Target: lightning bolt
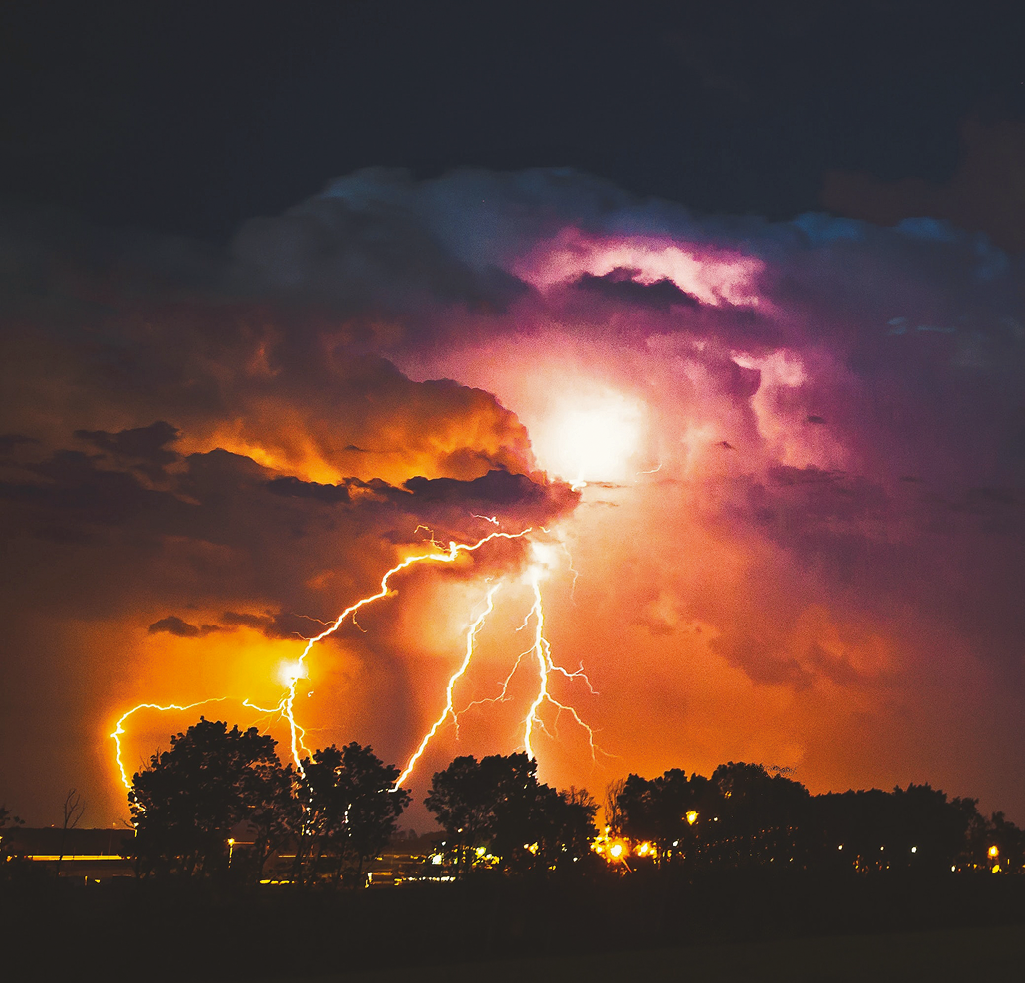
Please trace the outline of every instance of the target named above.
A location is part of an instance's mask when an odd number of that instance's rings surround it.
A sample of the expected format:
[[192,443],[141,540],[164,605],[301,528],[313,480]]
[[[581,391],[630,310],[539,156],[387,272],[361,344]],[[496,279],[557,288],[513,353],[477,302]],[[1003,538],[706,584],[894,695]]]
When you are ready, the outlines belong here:
[[[426,562],[453,563],[464,553],[472,553],[495,539],[515,540],[523,538],[533,531],[530,527],[519,533],[494,532],[471,545],[451,542],[447,551],[415,554],[401,561],[385,573],[380,582],[380,590],[376,593],[363,598],[346,608],[329,627],[319,634],[307,640],[306,645],[298,660],[298,669],[304,668],[306,659],[315,644],[334,633],[351,616],[355,622],[355,614],[363,608],[391,594],[390,579],[398,573],[418,563]],[[298,735],[299,728],[294,719],[294,704],[296,696],[296,685],[301,674],[293,674],[287,692],[280,704],[282,716],[289,722],[293,759],[300,774],[304,774],[299,753],[301,741]]]
[[486,597],[486,608],[467,630],[465,655],[462,663],[448,681],[446,692],[446,703],[442,712],[425,735],[417,749],[410,758],[405,769],[395,782],[394,787],[398,789],[409,776],[430,742],[450,714],[458,730],[458,717],[454,709],[453,696],[454,688],[459,679],[465,674],[470,665],[475,650],[476,638],[486,619],[494,610],[494,597],[501,585],[492,586]]
[[124,713],[118,720],[114,731],[109,735],[115,742],[115,757],[122,782],[127,790],[131,791],[131,783],[128,778],[122,759],[122,750],[121,737],[127,733],[122,726],[128,718],[140,710],[145,709],[151,709],[165,712],[173,710],[184,711],[215,702],[221,702],[229,697],[217,697],[202,700],[186,705],[142,703],[137,705]]
[[535,626],[534,643],[530,651],[536,658],[538,669],[539,685],[537,693],[524,720],[523,743],[524,748],[530,758],[536,759],[532,741],[535,726],[547,733],[547,729],[539,712],[545,703],[551,704],[559,712],[569,712],[577,723],[587,734],[593,762],[598,752],[605,753],[596,743],[593,728],[584,722],[574,708],[555,699],[548,687],[550,673],[556,672],[571,680],[580,678],[584,680],[591,692],[596,693],[582,669],[572,673],[554,663],[551,656],[551,646],[544,634],[545,617],[540,586],[542,575],[541,569],[536,566],[531,569],[530,580],[534,597],[534,602],[528,618],[533,617]]
[[[526,657],[532,655],[537,664],[538,688],[523,723],[523,747],[531,758],[536,758],[533,741],[536,729],[549,733],[540,712],[546,704],[556,709],[556,721],[562,712],[568,712],[587,735],[593,761],[597,753],[607,754],[595,742],[594,730],[584,722],[573,707],[556,699],[549,688],[550,674],[560,674],[568,681],[583,680],[591,693],[596,693],[582,667],[572,673],[553,661],[550,644],[545,635],[545,617],[540,583],[552,563],[552,554],[560,549],[568,555],[564,545],[530,541],[535,560],[528,569],[527,580],[533,593],[533,603],[521,627],[526,628],[533,620],[534,636],[532,645],[518,656],[497,697],[471,703],[466,709],[479,703],[506,700],[509,684]],[[397,593],[391,584],[393,577],[419,563],[453,564],[464,554],[471,554],[496,539],[513,540],[525,539],[534,531],[531,527],[517,533],[495,531],[473,543],[450,542],[447,549],[437,542],[429,529],[419,526],[430,534],[431,551],[408,556],[390,568],[381,578],[379,589],[351,604],[318,634],[306,640],[302,653],[288,672],[286,688],[280,701],[271,708],[260,707],[246,699],[241,704],[265,716],[274,715],[288,722],[292,758],[299,773],[304,774],[301,755],[310,753],[304,742],[306,733],[294,716],[298,681],[306,676],[306,661],[315,645],[339,630],[349,618],[358,629],[356,615],[361,609]],[[459,715],[454,704],[455,688],[470,667],[476,648],[477,637],[494,608],[494,597],[502,586],[499,582],[487,591],[484,610],[467,628],[465,653],[461,664],[448,680],[444,708],[425,734],[393,787],[397,789],[410,776],[432,740],[450,715],[458,730]],[[123,763],[121,737],[125,735],[124,723],[141,709],[184,711],[230,698],[214,697],[185,705],[141,703],[122,714],[110,736],[115,741],[115,757],[122,783],[129,791],[132,787]],[[497,519],[480,516],[497,525]]]

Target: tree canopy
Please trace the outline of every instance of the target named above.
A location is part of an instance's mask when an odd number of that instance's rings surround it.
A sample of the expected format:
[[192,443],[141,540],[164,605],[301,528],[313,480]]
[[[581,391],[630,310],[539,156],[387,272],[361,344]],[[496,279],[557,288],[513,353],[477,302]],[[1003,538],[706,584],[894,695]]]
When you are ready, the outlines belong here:
[[[393,787],[400,770],[379,760],[370,749],[353,742],[340,749],[333,745],[310,754],[298,771],[280,765],[274,739],[251,728],[245,731],[201,717],[198,723],[171,738],[171,749],[152,756],[149,766],[133,776],[129,802],[136,831],[132,847],[141,872],[221,874],[230,867],[241,876],[257,877],[272,854],[291,841],[295,846],[293,880],[304,884],[324,875],[358,883],[366,860],[381,850],[396,830],[396,820],[408,803],[409,793]],[[233,833],[242,823],[248,834],[246,850],[235,850]]]
[[475,863],[480,849],[497,859],[505,869],[546,871],[588,858],[590,842],[596,834],[593,821],[597,806],[586,793],[563,793],[536,781],[537,761],[522,752],[509,755],[490,755],[478,761],[472,756],[457,757],[446,769],[435,774],[425,804],[437,817],[455,854],[457,874],[462,874]]
[[301,873],[304,860],[315,870],[332,857],[335,876],[359,882],[366,860],[380,851],[396,831],[398,817],[409,802],[409,793],[394,786],[400,772],[397,767],[385,764],[374,755],[370,746],[364,747],[354,742],[340,749],[332,745],[302,760],[303,767],[297,781],[297,796],[303,812],[297,856],[297,871]]
[[226,723],[204,719],[171,739],[171,749],[152,755],[149,767],[134,775],[128,798],[136,833],[133,849],[143,867],[172,869],[186,874],[218,871],[228,866],[230,850],[228,840],[234,827],[245,820],[257,830],[257,840],[268,841],[287,821],[287,801],[290,793],[291,771],[282,767],[275,751],[276,742],[253,727],[243,732],[236,726],[229,731]]

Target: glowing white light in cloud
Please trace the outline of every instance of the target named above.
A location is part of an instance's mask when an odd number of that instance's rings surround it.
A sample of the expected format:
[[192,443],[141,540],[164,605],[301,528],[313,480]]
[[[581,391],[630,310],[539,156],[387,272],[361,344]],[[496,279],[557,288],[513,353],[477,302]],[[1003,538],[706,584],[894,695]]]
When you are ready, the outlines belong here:
[[645,416],[642,406],[636,401],[614,390],[554,401],[546,420],[531,429],[533,447],[539,463],[552,475],[576,483],[599,481],[622,481],[631,476],[634,470],[632,460],[639,451],[645,428]]

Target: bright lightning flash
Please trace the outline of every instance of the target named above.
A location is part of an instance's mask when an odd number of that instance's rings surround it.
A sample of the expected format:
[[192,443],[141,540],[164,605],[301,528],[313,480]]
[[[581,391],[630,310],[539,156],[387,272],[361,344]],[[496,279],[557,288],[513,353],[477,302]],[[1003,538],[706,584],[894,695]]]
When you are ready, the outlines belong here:
[[645,427],[645,415],[641,404],[621,393],[609,390],[575,395],[562,404],[531,428],[533,446],[538,459],[550,473],[561,476],[577,489],[592,481],[624,481],[634,473],[630,463],[638,452]]
[[540,584],[549,570],[555,565],[557,548],[548,543],[532,542],[531,547],[535,561],[527,571],[527,578],[533,592],[534,602],[528,618],[533,618],[535,627],[534,642],[530,650],[537,662],[539,681],[538,691],[524,721],[523,746],[530,758],[536,758],[532,741],[535,726],[547,732],[545,725],[539,714],[542,707],[547,703],[556,708],[558,712],[566,711],[570,713],[578,725],[586,731],[593,761],[596,752],[602,750],[595,745],[593,729],[582,720],[574,708],[555,699],[548,688],[550,673],[556,672],[571,680],[582,679],[591,692],[595,692],[582,668],[572,673],[554,663],[551,654],[551,646],[544,634],[545,618]]
[[114,740],[116,749],[116,761],[122,781],[126,789],[131,790],[131,784],[126,773],[122,758],[122,750],[121,737],[127,733],[123,726],[127,719],[138,711],[145,709],[151,709],[163,712],[167,712],[172,710],[185,711],[214,702],[220,702],[228,697],[219,697],[202,700],[186,705],[177,705],[173,704],[163,705],[147,703],[140,704],[127,711],[118,719],[115,729],[109,736]]
[[467,632],[466,650],[464,659],[461,665],[448,681],[446,692],[446,704],[441,714],[435,721],[408,762],[404,770],[395,783],[395,787],[401,787],[402,783],[412,772],[417,762],[438,730],[450,715],[458,728],[458,717],[454,708],[453,699],[454,688],[459,679],[464,675],[469,667],[475,650],[476,636],[488,616],[494,609],[493,599],[500,585],[496,585],[488,591],[485,610],[469,628]]
[[[497,539],[514,540],[529,536],[534,531],[530,528],[518,533],[494,532],[472,544],[450,542],[447,550],[431,539],[432,551],[406,557],[386,572],[380,582],[380,589],[349,606],[319,634],[308,639],[300,656],[279,665],[278,678],[286,690],[279,703],[271,708],[258,707],[247,699],[242,704],[265,715],[276,714],[288,722],[292,757],[298,772],[303,773],[301,754],[309,752],[304,743],[305,732],[295,719],[295,705],[298,681],[308,677],[307,658],[316,644],[334,633],[350,618],[356,625],[355,616],[363,608],[395,593],[390,582],[393,577],[413,565],[424,562],[449,564]],[[534,622],[534,640],[532,646],[517,659],[496,700],[504,700],[509,683],[526,655],[532,654],[537,662],[538,689],[523,723],[523,747],[531,758],[535,757],[533,741],[536,728],[548,733],[540,713],[546,704],[571,714],[576,723],[586,731],[593,758],[599,749],[595,743],[593,729],[584,722],[574,708],[555,699],[549,688],[550,675],[555,672],[572,681],[580,678],[594,692],[582,668],[572,673],[553,662],[550,644],[544,634],[545,621],[540,584],[558,564],[559,555],[566,552],[564,544],[530,540],[532,562],[524,575],[535,599],[523,625]],[[394,786],[398,788],[410,775],[431,741],[450,716],[458,731],[458,713],[455,708],[454,693],[457,684],[470,667],[475,650],[477,636],[494,607],[494,598],[503,584],[497,583],[488,590],[484,610],[467,629],[465,655],[460,666],[447,682],[445,707],[423,737]],[[126,720],[139,710],[181,711],[226,699],[217,697],[185,705],[141,703],[121,715],[111,736],[115,741],[117,765],[123,785],[130,790],[131,786],[122,758],[122,739]]]

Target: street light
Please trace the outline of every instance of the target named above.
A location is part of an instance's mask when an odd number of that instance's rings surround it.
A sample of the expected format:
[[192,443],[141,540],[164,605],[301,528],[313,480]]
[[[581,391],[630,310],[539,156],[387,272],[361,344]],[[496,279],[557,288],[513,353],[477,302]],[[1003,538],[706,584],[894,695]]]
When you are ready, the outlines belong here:
[[233,848],[235,844],[235,839],[230,837],[226,840],[229,847],[229,853],[228,866],[230,870],[233,852]]

